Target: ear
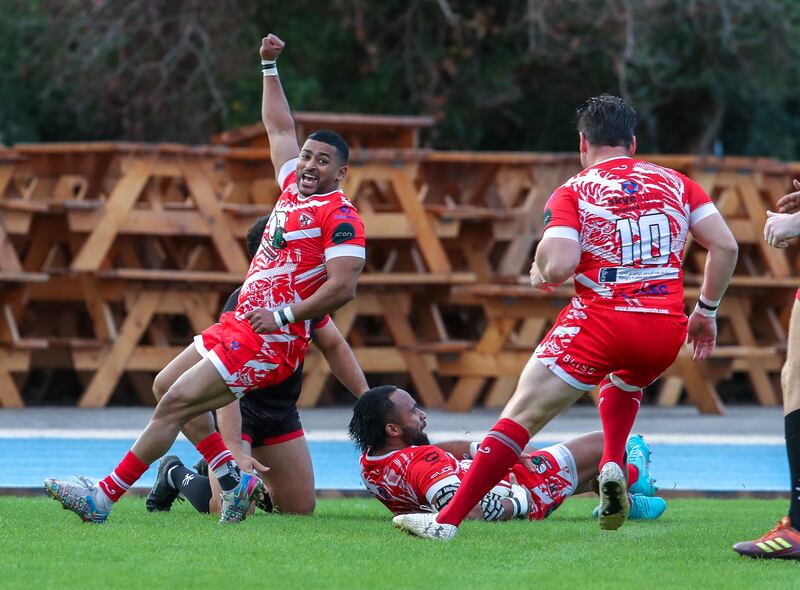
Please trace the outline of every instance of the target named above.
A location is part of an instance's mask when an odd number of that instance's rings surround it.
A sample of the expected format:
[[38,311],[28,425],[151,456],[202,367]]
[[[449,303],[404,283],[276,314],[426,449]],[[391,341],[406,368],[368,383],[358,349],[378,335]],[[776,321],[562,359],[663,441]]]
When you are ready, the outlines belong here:
[[402,433],[402,431],[398,424],[392,423],[388,423],[385,427],[385,432],[387,436],[392,438],[400,436]]
[[589,151],[589,143],[584,133],[579,131],[579,152],[584,154]]
[[635,134],[632,138],[631,144],[629,148],[629,155],[632,156],[636,153],[637,145],[637,140]]
[[344,165],[337,171],[336,178],[337,183],[339,183],[343,182],[346,176],[349,167],[348,165]]

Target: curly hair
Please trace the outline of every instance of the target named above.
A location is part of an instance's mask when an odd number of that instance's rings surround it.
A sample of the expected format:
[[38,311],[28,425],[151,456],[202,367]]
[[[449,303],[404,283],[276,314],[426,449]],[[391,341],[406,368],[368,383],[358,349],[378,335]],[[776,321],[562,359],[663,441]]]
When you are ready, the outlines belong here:
[[394,385],[384,385],[367,390],[356,402],[353,409],[353,415],[348,426],[348,434],[362,452],[366,452],[370,448],[380,447],[384,445],[386,440],[385,425],[394,418],[394,405],[389,396],[399,389]]

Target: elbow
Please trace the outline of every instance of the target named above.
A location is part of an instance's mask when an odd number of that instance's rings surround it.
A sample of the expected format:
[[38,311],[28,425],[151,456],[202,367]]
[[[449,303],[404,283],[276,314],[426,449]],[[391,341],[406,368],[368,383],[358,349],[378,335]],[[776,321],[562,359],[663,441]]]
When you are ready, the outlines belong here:
[[335,291],[335,309],[338,309],[345,305],[354,299],[356,295],[356,290],[357,282],[339,284]]
[[725,239],[718,242],[713,246],[712,251],[714,251],[720,255],[730,258],[736,259],[738,256],[738,244],[733,236],[731,235]]
[[574,271],[575,266],[562,264],[555,262],[548,262],[540,269],[542,277],[547,284],[560,285],[571,277]]

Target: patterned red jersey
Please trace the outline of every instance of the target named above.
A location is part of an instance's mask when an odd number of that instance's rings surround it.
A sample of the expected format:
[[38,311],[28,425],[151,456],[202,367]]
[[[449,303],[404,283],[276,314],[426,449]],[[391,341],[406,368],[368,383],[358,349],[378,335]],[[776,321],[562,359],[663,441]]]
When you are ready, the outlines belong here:
[[[381,456],[373,456],[365,453],[360,457],[361,475],[366,489],[378,499],[394,514],[414,513],[433,510],[433,500],[437,493],[448,485],[458,486],[471,465],[472,459],[459,459],[433,444],[407,447]],[[562,444],[535,451],[530,457],[537,473],[533,474],[524,466],[518,462],[511,468],[519,484],[531,490],[533,500],[531,519],[542,519],[559,506],[572,491],[577,483],[577,470],[571,457],[567,458],[568,452]],[[502,497],[509,496],[511,485],[507,476],[490,491]]]
[[575,272],[575,289],[582,302],[619,311],[684,315],[682,272],[683,251],[689,230],[695,223],[717,211],[709,197],[697,183],[676,171],[632,158],[620,157],[610,159],[585,169],[571,178],[553,193],[546,205],[544,237],[562,237],[579,241],[582,254]]
[[[279,309],[307,299],[327,280],[326,260],[344,256],[365,258],[365,233],[363,223],[356,209],[340,190],[305,197],[299,193],[296,181],[296,158],[284,164],[279,175],[279,183],[283,189],[270,216],[257,252],[253,259],[240,292],[235,312],[237,319],[244,320],[246,313],[254,308]],[[287,324],[281,331],[285,338],[298,337],[307,346],[310,335],[311,321]]]

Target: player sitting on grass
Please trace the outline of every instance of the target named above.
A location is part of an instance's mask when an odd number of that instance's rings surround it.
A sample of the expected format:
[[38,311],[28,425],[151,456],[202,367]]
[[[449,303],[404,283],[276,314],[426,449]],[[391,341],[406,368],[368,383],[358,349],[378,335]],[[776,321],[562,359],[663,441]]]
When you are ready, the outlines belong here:
[[[315,508],[315,488],[312,461],[296,406],[301,391],[303,362],[288,379],[271,386],[257,390],[217,411],[217,426],[238,465],[246,471],[256,470],[261,475],[266,487],[263,500],[257,504],[267,511],[300,514],[312,514]],[[163,458],[159,466],[156,482],[146,500],[147,511],[168,511],[180,493],[201,513],[220,514],[221,488],[213,473],[208,473],[207,465],[203,459],[197,472],[190,471],[174,454]],[[330,366],[332,372],[348,390],[357,396],[367,390],[367,381],[349,346],[328,315],[312,323],[312,338]],[[265,216],[257,220],[247,233],[247,250],[251,260],[257,251],[269,217]],[[222,314],[235,308],[239,294],[239,288],[230,295]]]
[[[348,432],[363,453],[360,460],[362,478],[367,489],[395,515],[426,511],[438,511],[445,507],[455,494],[475,455],[484,451],[477,442],[453,441],[431,445],[425,431],[426,415],[407,392],[388,384],[368,390],[356,403]],[[595,490],[603,440],[602,432],[595,432],[523,455],[501,482],[482,498],[467,517],[495,521],[517,518],[545,519],[572,494]],[[649,449],[640,435],[629,438],[627,446],[627,479],[630,487],[631,519],[657,519],[666,509],[666,500],[654,496],[655,487],[649,473]]]

